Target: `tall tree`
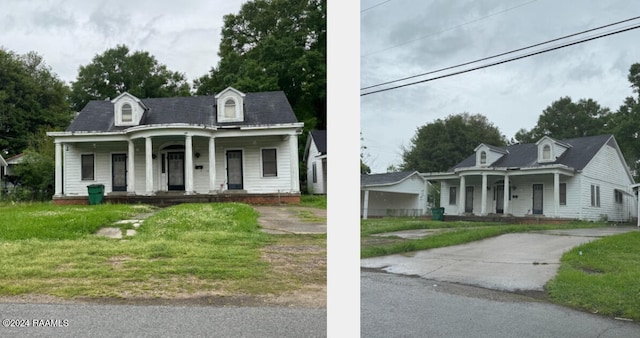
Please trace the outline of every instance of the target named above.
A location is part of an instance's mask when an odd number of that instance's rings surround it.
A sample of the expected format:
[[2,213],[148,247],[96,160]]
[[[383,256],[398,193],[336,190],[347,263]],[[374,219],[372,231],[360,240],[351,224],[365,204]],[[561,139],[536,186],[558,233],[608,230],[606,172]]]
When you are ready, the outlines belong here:
[[506,138],[486,117],[480,114],[472,115],[468,113],[463,114],[451,115],[444,119],[438,119],[432,123],[419,127],[411,140],[411,147],[402,149],[403,162],[401,166],[401,170],[416,170],[420,172],[437,172],[444,171],[471,155],[476,147],[482,143],[497,146],[506,146]]
[[582,99],[574,103],[570,97],[563,97],[555,101],[542,112],[535,127],[529,131],[522,129],[515,135],[517,141],[523,143],[530,143],[535,142],[543,136],[549,136],[558,139],[563,139],[596,135],[606,133],[606,128],[607,122],[610,117],[610,112],[609,108],[600,106],[597,102],[591,99]]
[[10,51],[0,48],[0,153],[4,156],[12,156],[25,150],[34,139],[37,130],[51,128],[63,128],[67,126],[72,117],[71,110],[66,100],[69,93],[69,89],[46,64],[41,56],[34,52],[23,55],[18,55]]
[[184,74],[168,70],[166,65],[160,64],[149,52],[137,51],[132,54],[126,45],[119,45],[115,48],[109,49],[102,54],[95,56],[90,64],[80,67],[77,79],[72,84],[71,103],[74,110],[79,111],[91,100],[112,99],[125,92],[141,98],[159,97],[190,96],[190,88]]
[[219,54],[221,62],[212,71],[193,82],[198,95],[212,95],[229,86],[248,92],[256,91],[281,90],[285,92],[299,120],[305,122],[306,129],[326,129],[326,0],[256,0],[245,2],[238,14],[225,15]]
[[627,97],[616,113],[612,115],[607,126],[608,131],[614,135],[629,166],[635,174],[636,181],[640,180],[640,63],[635,63],[630,67],[628,79],[631,84],[634,93],[638,94],[638,97]]

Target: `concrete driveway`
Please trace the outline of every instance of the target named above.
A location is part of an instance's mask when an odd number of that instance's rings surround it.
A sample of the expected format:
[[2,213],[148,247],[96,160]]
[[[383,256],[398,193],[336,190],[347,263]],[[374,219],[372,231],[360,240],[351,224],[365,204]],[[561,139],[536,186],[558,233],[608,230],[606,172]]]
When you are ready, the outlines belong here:
[[[379,269],[395,274],[414,275],[429,279],[478,286],[491,289],[509,291],[542,291],[545,284],[556,275],[562,255],[575,246],[606,236],[631,231],[639,231],[635,226],[588,229],[560,230],[543,231],[535,233],[509,234],[461,245],[416,252],[404,255],[400,254],[366,259],[361,259],[361,267]],[[591,254],[585,251],[585,255]]]
[[254,209],[259,213],[258,222],[264,232],[275,234],[319,234],[326,233],[327,228],[326,223],[326,209],[321,209],[308,207],[304,207],[292,205],[284,205],[280,206],[254,206]]

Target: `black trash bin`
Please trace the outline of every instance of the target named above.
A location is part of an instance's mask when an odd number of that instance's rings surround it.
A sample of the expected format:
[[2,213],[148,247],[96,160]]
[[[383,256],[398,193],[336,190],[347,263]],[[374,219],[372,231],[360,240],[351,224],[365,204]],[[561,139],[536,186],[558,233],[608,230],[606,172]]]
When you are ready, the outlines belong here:
[[100,184],[93,184],[87,186],[89,198],[89,204],[92,205],[102,204],[104,199],[104,185]]
[[433,208],[431,209],[432,213],[432,220],[444,221],[444,211],[445,209],[441,207],[442,208]]

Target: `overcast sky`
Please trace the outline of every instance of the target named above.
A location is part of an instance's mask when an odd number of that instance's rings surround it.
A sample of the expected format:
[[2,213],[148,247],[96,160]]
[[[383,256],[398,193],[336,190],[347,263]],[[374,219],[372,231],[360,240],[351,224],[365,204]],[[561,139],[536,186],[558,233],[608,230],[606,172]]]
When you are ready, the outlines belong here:
[[[466,112],[485,115],[509,140],[520,128],[531,129],[544,109],[561,97],[568,96],[575,101],[584,98],[595,99],[600,105],[616,110],[627,96],[633,95],[627,79],[629,66],[640,61],[640,29],[630,31],[512,62],[464,74],[361,97],[361,130],[373,173],[384,172],[389,165],[401,163],[400,146],[410,147],[410,141],[418,127],[450,115]],[[640,2],[621,0],[601,1],[505,0],[361,0],[361,65],[361,88],[487,57],[630,18],[640,16]],[[640,19],[630,23],[640,25]]]
[[147,1],[127,0],[96,1],[78,0],[57,0],[39,1],[3,0],[0,9],[0,47],[21,54],[31,51],[37,52],[60,78],[68,83],[76,79],[79,67],[91,63],[93,57],[121,44],[127,45],[132,52],[138,50],[147,51],[170,70],[185,73],[189,82],[205,74],[218,63],[218,52],[223,16],[227,14],[237,14],[245,0],[210,1],[202,0],[151,0]]

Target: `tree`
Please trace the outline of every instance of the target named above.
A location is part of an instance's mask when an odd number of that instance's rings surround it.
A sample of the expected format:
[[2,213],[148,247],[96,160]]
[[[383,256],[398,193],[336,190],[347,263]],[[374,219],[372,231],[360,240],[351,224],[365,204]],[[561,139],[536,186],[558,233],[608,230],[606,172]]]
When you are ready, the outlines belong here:
[[362,131],[360,134],[360,139],[361,143],[360,148],[360,174],[370,174],[371,172],[371,168],[366,164],[366,160],[367,160],[369,156],[366,152],[367,147],[362,143],[363,139],[362,135]]
[[113,99],[123,93],[127,92],[139,98],[190,96],[190,87],[187,82],[184,74],[168,70],[166,66],[158,62],[155,57],[144,51],[137,51],[131,54],[129,48],[124,45],[119,45],[115,48],[106,50],[103,54],[95,56],[90,64],[80,67],[77,79],[72,84],[71,103],[74,110],[79,111],[91,100]]
[[[636,182],[640,177],[640,97],[627,97],[616,113],[612,114],[606,129],[614,135],[628,164],[634,173]],[[630,67],[628,79],[634,92],[640,96],[640,63],[635,63]]]
[[597,135],[605,133],[608,120],[610,116],[610,111],[607,107],[602,107],[595,101],[591,99],[582,99],[574,103],[570,97],[563,97],[555,101],[542,112],[535,127],[529,131],[522,129],[516,133],[515,137],[518,142],[525,143],[531,143],[535,142],[544,136],[549,136],[558,139],[564,139]]
[[36,131],[42,128],[60,129],[67,126],[72,117],[71,111],[66,100],[70,90],[45,63],[41,56],[33,51],[22,56],[0,48],[0,153],[4,156],[11,156],[23,152],[33,140]]
[[416,170],[420,172],[438,172],[445,171],[472,154],[474,149],[481,143],[497,146],[506,146],[506,139],[494,125],[488,121],[486,117],[480,114],[474,115],[464,113],[449,116],[443,120],[439,119],[432,123],[419,127],[411,140],[411,145],[408,149],[403,147],[402,152],[403,163],[401,165],[401,170]]
[[275,90],[283,90],[289,100],[299,120],[305,122],[305,129],[326,129],[326,0],[255,0],[244,3],[237,15],[230,14],[225,16],[219,53],[220,61],[209,73],[194,81],[194,87],[198,95],[212,95],[229,86],[248,92]]

